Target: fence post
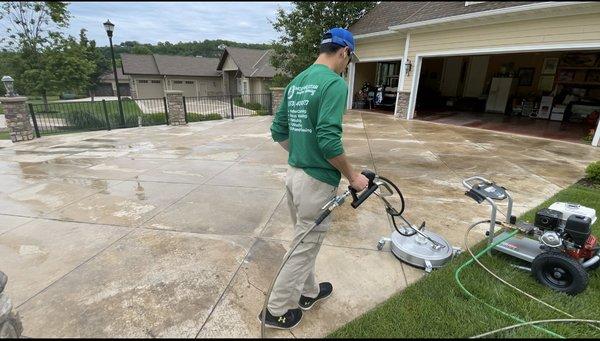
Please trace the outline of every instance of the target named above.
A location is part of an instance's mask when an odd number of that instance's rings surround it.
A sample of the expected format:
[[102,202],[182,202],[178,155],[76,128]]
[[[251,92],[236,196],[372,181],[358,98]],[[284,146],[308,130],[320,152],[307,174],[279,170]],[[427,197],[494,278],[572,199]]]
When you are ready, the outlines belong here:
[[164,98],[163,96],[163,101],[164,105],[166,120],[166,125],[169,125],[169,118],[168,111],[167,100],[166,95]]
[[231,94],[229,94],[230,100],[231,119],[234,119],[234,112],[233,99],[233,95]]
[[102,103],[103,107],[103,111],[105,118],[108,132],[109,131],[111,130],[110,123],[109,119],[108,114],[106,103],[106,102],[103,98]]
[[269,115],[273,115],[273,96],[272,92],[269,92]]
[[33,107],[34,106],[30,103],[28,104],[30,113],[32,117],[33,124],[35,133],[37,138],[39,138],[41,137],[39,129],[37,123],[37,121]]
[[187,108],[186,101],[186,97],[184,96],[182,97],[183,103],[183,108],[185,121],[186,125],[188,123]]

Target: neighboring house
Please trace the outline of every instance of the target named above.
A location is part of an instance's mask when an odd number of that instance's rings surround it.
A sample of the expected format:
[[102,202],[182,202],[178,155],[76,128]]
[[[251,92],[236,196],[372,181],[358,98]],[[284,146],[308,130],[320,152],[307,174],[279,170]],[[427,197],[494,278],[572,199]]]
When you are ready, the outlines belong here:
[[222,77],[217,70],[218,58],[211,58],[184,56],[162,55],[155,54],[151,55],[122,54],[122,72],[130,77],[130,86],[132,98],[163,98],[165,90],[182,90],[185,97],[222,95]]
[[[563,120],[589,127],[594,111],[600,110],[600,2],[495,2],[489,1],[455,2],[381,2],[349,29],[355,34],[356,52],[362,61],[349,66],[347,77],[349,85],[348,107],[355,105],[356,95],[364,84],[381,85],[392,98],[390,108],[397,116],[409,119],[422,117],[432,112],[488,112],[509,113],[549,120]],[[596,129],[593,145],[599,145],[600,129]]]
[[277,70],[271,65],[270,60],[273,50],[263,50],[228,47],[226,46],[216,69],[222,72],[223,82],[223,91],[227,93],[244,95],[251,94],[264,94],[269,92],[269,84]]
[[[116,84],[114,78],[114,73],[111,67],[111,71],[101,76],[98,86],[94,90],[94,96],[116,96]],[[118,76],[120,95],[123,96],[130,96],[129,76],[124,75],[121,68],[117,68],[117,78]]]

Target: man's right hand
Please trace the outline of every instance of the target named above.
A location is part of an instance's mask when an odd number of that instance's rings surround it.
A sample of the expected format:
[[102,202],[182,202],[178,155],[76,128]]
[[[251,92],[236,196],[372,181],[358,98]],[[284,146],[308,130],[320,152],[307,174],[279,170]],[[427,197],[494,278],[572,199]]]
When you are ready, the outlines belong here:
[[367,177],[360,173],[354,173],[352,179],[348,179],[350,180],[350,186],[357,191],[361,191],[365,189],[368,185],[369,181]]

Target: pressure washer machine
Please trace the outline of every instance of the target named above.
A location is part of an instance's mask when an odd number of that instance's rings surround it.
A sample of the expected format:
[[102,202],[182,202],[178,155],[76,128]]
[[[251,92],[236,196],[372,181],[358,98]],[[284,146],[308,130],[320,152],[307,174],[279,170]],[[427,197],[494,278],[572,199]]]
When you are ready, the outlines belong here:
[[[516,229],[522,232],[506,240],[492,249],[530,263],[531,267],[515,266],[521,269],[530,271],[539,282],[554,290],[572,295],[575,295],[585,290],[588,284],[588,271],[600,267],[600,258],[598,242],[598,238],[591,233],[591,227],[596,221],[596,213],[594,209],[573,203],[555,202],[546,209],[542,209],[536,212],[534,223],[522,222],[517,222],[516,217],[512,215],[513,199],[507,189],[478,175],[463,180],[463,186],[468,190],[464,193],[479,204],[485,201],[491,206],[491,216],[489,222],[489,229],[486,233],[490,244],[508,237],[509,232],[505,232],[495,235],[495,228],[497,224],[507,229]],[[506,209],[505,222],[497,221],[496,216],[498,211],[498,203],[508,200]]]

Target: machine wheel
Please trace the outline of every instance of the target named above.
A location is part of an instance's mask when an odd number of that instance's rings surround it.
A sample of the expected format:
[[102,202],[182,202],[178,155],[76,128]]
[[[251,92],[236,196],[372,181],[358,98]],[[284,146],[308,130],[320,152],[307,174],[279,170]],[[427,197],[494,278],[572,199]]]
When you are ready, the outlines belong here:
[[540,254],[533,260],[531,269],[533,274],[539,282],[547,286],[556,291],[563,292],[571,295],[575,295],[585,290],[588,283],[588,275],[585,269],[580,263],[561,252],[545,252]]

